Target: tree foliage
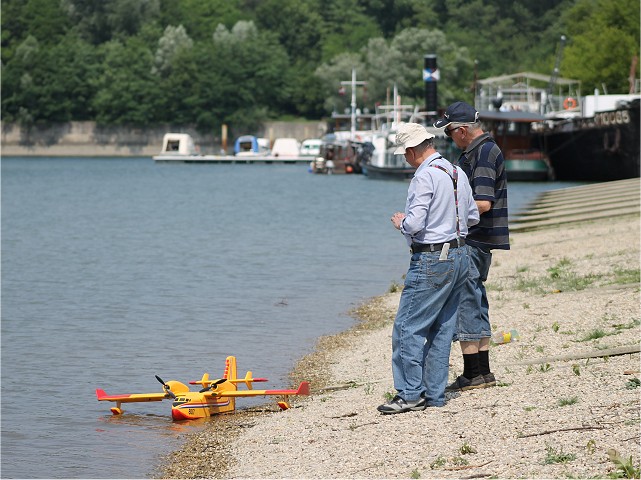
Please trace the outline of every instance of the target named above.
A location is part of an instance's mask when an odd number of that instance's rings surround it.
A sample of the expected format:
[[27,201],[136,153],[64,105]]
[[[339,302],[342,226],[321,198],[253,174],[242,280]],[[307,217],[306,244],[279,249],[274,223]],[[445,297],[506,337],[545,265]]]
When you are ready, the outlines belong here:
[[105,124],[193,124],[204,130],[216,130],[225,122],[238,134],[250,131],[266,119],[293,117],[318,118],[349,107],[351,95],[339,95],[340,82],[350,80],[353,68],[368,87],[358,89],[358,105],[362,108],[389,101],[395,84],[404,102],[423,106],[424,86],[421,73],[425,54],[436,54],[441,75],[438,92],[441,107],[456,99],[473,100],[473,78],[529,70],[551,74],[561,33],[568,36],[560,74],[583,81],[584,92],[605,85],[609,93],[628,92],[631,57],[639,55],[639,9],[638,0],[390,0],[2,0],[2,119],[27,124],[90,119]]
[[561,67],[568,77],[582,80],[582,88],[588,93],[597,88],[606,93],[627,93],[629,88],[629,72],[633,57],[639,58],[640,33],[639,35],[640,16],[638,0],[618,0],[614,2],[609,0],[586,0],[579,2],[565,13],[565,22],[568,30],[569,40]]

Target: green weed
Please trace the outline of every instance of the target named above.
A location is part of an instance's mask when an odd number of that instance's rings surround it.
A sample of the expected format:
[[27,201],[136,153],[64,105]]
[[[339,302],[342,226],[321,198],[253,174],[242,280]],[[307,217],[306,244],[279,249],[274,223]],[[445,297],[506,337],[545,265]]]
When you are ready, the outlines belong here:
[[582,342],[594,340],[601,338],[602,338],[608,335],[604,330],[600,329],[595,329],[587,334],[578,341]]
[[607,453],[611,462],[615,463],[616,470],[608,475],[611,478],[624,478],[637,479],[641,477],[641,469],[633,464],[632,456],[626,459],[620,456],[618,452],[614,449],[609,449]]
[[559,406],[566,406],[576,404],[578,401],[578,397],[574,396],[576,397],[567,398],[563,399],[559,399],[557,403],[558,403]]
[[538,407],[534,406],[526,406],[528,407],[524,407],[524,410],[528,412],[531,411],[535,410]]
[[619,331],[621,330],[625,330],[634,328],[640,325],[641,321],[639,320],[633,320],[633,321],[627,324],[611,324],[612,328],[614,328]]
[[461,446],[459,450],[462,455],[469,454],[476,454],[477,450],[466,442],[463,442],[465,443]]
[[615,276],[612,283],[617,284],[639,284],[641,280],[641,274],[639,268],[635,269],[620,269],[618,268],[613,271]]
[[573,372],[576,376],[580,376],[580,366],[577,364],[573,364],[572,367]]
[[560,325],[555,321],[552,325],[552,329],[556,334],[559,331],[560,327]]
[[418,469],[414,469],[410,475],[410,478],[413,479],[418,479],[421,477],[420,473]]
[[433,469],[435,469],[441,467],[446,464],[446,459],[440,455],[430,464],[430,468]]
[[400,291],[402,288],[402,286],[398,283],[396,281],[392,281],[392,282],[388,290],[388,293],[394,293]]
[[628,389],[630,390],[638,388],[640,385],[641,387],[641,382],[639,379],[639,378],[634,377],[626,382],[626,389]]
[[564,291],[579,291],[585,289],[603,276],[601,275],[593,274],[589,274],[585,276],[579,276],[570,272],[569,274],[560,278],[556,285],[559,290]]
[[576,454],[570,453],[564,453],[562,447],[558,451],[549,445],[545,447],[547,452],[544,462],[546,464],[555,464],[560,463],[564,464],[576,459]]
[[516,268],[516,272],[519,273],[523,273],[528,271],[529,270],[529,266],[519,266]]
[[540,365],[539,370],[544,373],[549,371],[552,370],[552,366],[548,363],[547,363]]
[[565,273],[566,268],[571,264],[570,260],[565,257],[559,261],[556,265],[547,269],[549,274],[552,279],[560,278],[563,273]]
[[586,450],[588,454],[593,455],[596,450],[596,441],[592,439],[591,439],[587,442],[586,446]]
[[456,466],[465,466],[469,464],[469,462],[465,459],[462,457],[455,457],[453,458],[452,459],[452,463]]

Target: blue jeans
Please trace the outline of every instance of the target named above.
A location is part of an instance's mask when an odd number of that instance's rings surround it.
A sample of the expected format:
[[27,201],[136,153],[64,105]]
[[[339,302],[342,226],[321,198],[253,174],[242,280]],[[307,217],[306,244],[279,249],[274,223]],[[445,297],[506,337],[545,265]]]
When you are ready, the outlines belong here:
[[392,368],[395,387],[400,397],[407,401],[414,401],[424,397],[428,406],[442,406],[445,402],[445,388],[447,384],[451,344],[456,325],[456,313],[462,286],[467,278],[469,261],[468,248],[465,246],[449,250],[447,260],[439,261],[440,251],[413,254],[411,259],[393,328],[392,343]]
[[482,338],[491,337],[491,329],[489,317],[489,307],[486,290],[484,284],[487,279],[492,259],[491,251],[469,245],[470,257],[470,263],[469,274],[461,293],[456,332],[454,336],[454,341],[478,341]]

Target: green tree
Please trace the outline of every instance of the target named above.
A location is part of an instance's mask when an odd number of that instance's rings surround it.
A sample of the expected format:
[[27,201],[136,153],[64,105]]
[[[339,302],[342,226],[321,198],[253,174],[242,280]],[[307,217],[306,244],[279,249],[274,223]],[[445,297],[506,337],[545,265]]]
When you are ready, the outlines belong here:
[[158,41],[158,47],[155,54],[152,72],[165,76],[171,71],[175,60],[183,50],[190,50],[193,46],[193,42],[186,32],[182,25],[175,27],[170,25],[166,27],[163,35]]
[[[582,80],[582,91],[589,93],[596,88],[602,89],[605,84],[608,93],[627,93],[629,89],[629,75],[632,56],[639,56],[640,35],[639,31],[640,17],[638,0],[578,0],[575,6],[566,12],[564,19],[567,26],[569,38],[561,66],[562,75]],[[638,78],[638,66],[634,78]]]
[[229,28],[241,20],[252,20],[251,12],[242,12],[238,0],[160,0],[161,5],[160,9],[161,13],[160,21],[161,25],[183,25],[188,35],[195,41],[208,41],[218,25],[222,24]]
[[[436,54],[441,77],[438,89],[439,103],[443,105],[457,99],[472,100],[472,92],[466,91],[473,79],[473,62],[466,48],[458,47],[447,39],[444,33],[438,30],[409,28],[402,31],[389,42],[382,38],[371,39],[360,54],[342,54],[317,69],[316,74],[323,83],[327,95],[325,106],[329,109],[340,112],[350,106],[350,90],[343,96],[337,94],[340,81],[350,80],[352,68],[356,69],[358,80],[367,81],[367,89],[357,89],[357,104],[372,109],[376,103],[392,103],[391,93],[395,84],[404,103],[414,103],[420,107],[424,107],[424,84],[422,76],[425,54]],[[367,101],[363,98],[366,93]]]
[[443,29],[450,41],[468,48],[472,57],[477,60],[480,77],[510,73],[531,69],[542,58],[546,59],[545,66],[551,72],[554,54],[560,34],[557,27],[562,12],[572,4],[574,0],[539,0],[535,2],[528,0],[451,0],[446,3],[446,21]]
[[357,52],[366,45],[369,39],[382,36],[380,29],[374,20],[366,15],[363,8],[357,0],[329,0],[324,3],[324,8],[322,12],[324,29],[320,47],[322,52],[321,60],[326,61],[342,53],[349,52]]
[[[328,62],[323,64],[316,69],[315,74],[319,79],[322,84],[325,97],[324,108],[330,112],[337,112],[341,113],[346,109],[350,109],[351,97],[351,91],[349,87],[345,88],[341,88],[341,82],[346,81],[351,81],[352,77],[352,70],[356,70],[356,81],[366,81],[366,66],[361,54],[355,53],[341,53]],[[364,106],[363,95],[365,93],[362,88],[357,88],[356,95],[357,99],[357,103],[360,107]],[[340,94],[339,91],[344,93]]]
[[2,111],[5,120],[18,121],[25,124],[55,122],[64,122],[72,120],[91,120],[94,114],[91,104],[94,93],[94,81],[97,74],[98,61],[95,50],[87,43],[70,34],[66,36],[57,44],[45,49],[34,37],[29,36],[16,50],[14,57],[4,68],[2,83],[3,90]]
[[459,45],[448,38],[442,31],[422,29],[404,29],[391,41],[391,48],[403,53],[402,64],[398,67],[406,80],[404,94],[415,103],[419,105],[424,105],[424,92],[425,88],[422,73],[424,65],[424,55],[434,53],[437,57],[437,63],[440,73],[440,80],[438,86],[438,99],[439,105],[446,105],[455,100],[473,100],[473,94],[468,90],[473,81],[473,61],[467,48]]
[[159,0],[103,0],[99,1],[89,0],[60,0],[62,7],[74,24],[82,37],[93,44],[98,45],[115,38],[125,41],[127,37],[136,35],[143,24],[159,16]]
[[96,120],[101,124],[114,124],[118,125],[131,124],[145,125],[154,123],[158,117],[158,104],[160,93],[158,88],[157,77],[152,74],[154,56],[147,46],[137,38],[133,37],[128,40],[126,44],[114,39],[101,46],[99,50],[103,57],[101,65],[101,71],[96,81],[97,92],[93,101],[93,107],[96,112]]
[[255,14],[255,22],[259,30],[268,31],[276,34],[279,44],[284,47],[291,59],[295,62],[302,60],[317,62],[321,59],[321,51],[319,47],[322,40],[323,26],[323,20],[318,10],[318,2],[310,0],[263,0],[257,3]]
[[289,62],[286,52],[278,43],[274,35],[267,32],[259,32],[254,23],[240,21],[230,31],[222,25],[218,26],[213,37],[213,52],[215,52],[218,77],[226,80],[218,88],[221,92],[221,102],[229,116],[238,111],[244,111],[244,119],[235,114],[232,120],[234,125],[247,126],[263,119],[266,109],[255,108],[262,106],[269,107],[275,114],[287,104],[289,92],[284,73],[288,69]]
[[1,28],[2,48],[2,63],[6,64],[12,57],[16,47],[22,43],[29,35],[43,45],[52,45],[59,41],[65,34],[71,23],[59,3],[48,0],[2,0]]

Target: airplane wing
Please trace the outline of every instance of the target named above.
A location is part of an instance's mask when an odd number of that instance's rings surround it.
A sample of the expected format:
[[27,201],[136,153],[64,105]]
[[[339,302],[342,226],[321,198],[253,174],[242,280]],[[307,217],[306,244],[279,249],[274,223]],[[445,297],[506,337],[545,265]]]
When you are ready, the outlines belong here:
[[103,389],[97,389],[96,392],[97,399],[100,401],[109,401],[126,403],[139,402],[144,402],[161,401],[170,398],[166,393],[154,393],[132,394],[126,394],[108,395]]
[[301,383],[298,389],[284,390],[234,390],[218,392],[213,391],[204,393],[205,396],[226,397],[246,397],[270,395],[309,395],[310,393],[309,382],[301,382]]

